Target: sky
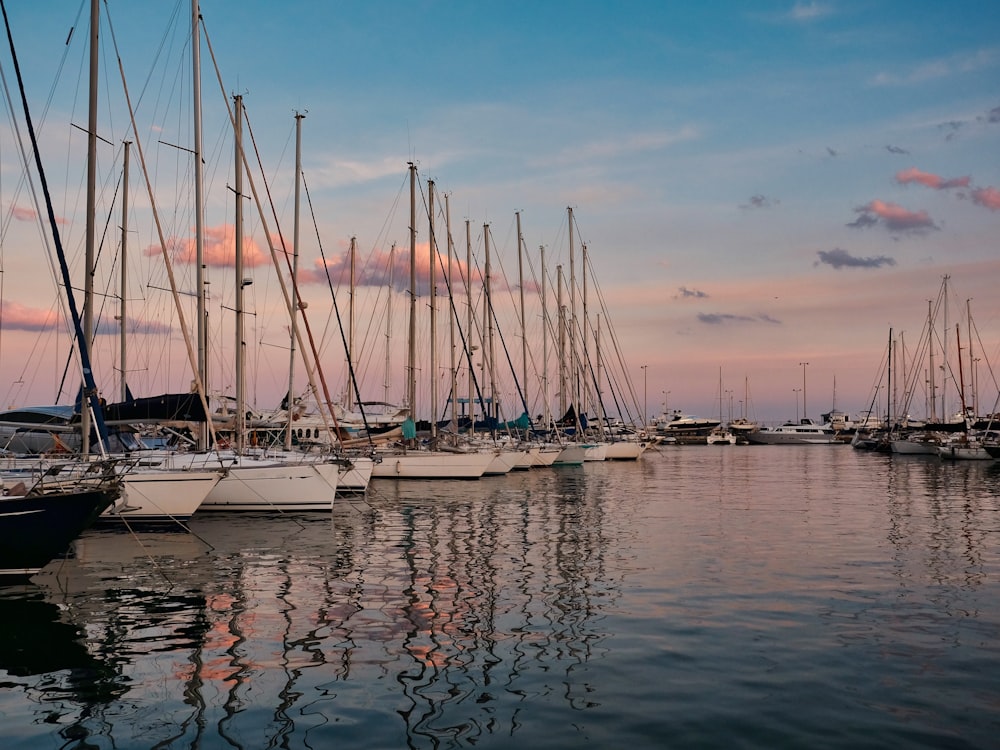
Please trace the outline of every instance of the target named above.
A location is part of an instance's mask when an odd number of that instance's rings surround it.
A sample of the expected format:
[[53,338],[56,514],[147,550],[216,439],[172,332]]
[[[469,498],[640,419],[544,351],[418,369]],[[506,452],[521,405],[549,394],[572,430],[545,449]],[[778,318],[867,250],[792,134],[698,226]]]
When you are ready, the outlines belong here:
[[[309,325],[334,396],[344,391],[344,347],[332,308],[332,283],[342,320],[349,315],[344,271],[352,238],[356,238],[355,349],[364,399],[400,400],[404,381],[409,239],[408,162],[417,165],[421,386],[429,383],[427,179],[435,181],[435,237],[446,254],[446,198],[458,267],[466,258],[466,224],[478,279],[490,241],[500,360],[514,363],[500,379],[506,403],[516,402],[513,372],[521,372],[517,215],[524,249],[530,409],[538,414],[543,369],[555,404],[556,364],[542,364],[540,247],[545,247],[549,315],[555,318],[557,266],[575,270],[577,315],[587,286],[590,359],[605,360],[606,401],[620,388],[635,411],[741,415],[772,423],[837,408],[855,415],[888,398],[883,368],[890,333],[897,341],[898,368],[918,373],[927,363],[906,361],[919,347],[929,307],[948,277],[948,314],[934,321],[961,342],[966,372],[950,376],[953,395],[961,382],[984,408],[993,406],[1000,344],[1000,254],[996,246],[1000,212],[1000,18],[994,4],[825,0],[810,2],[286,2],[206,0],[201,4],[207,278],[212,349],[209,391],[233,389],[233,134],[225,111],[234,93],[244,96],[258,188],[274,201],[262,220],[251,198],[244,202],[249,387],[255,404],[274,407],[288,388],[288,322],[266,237],[293,247],[296,113],[301,115],[303,188],[300,202],[299,277]],[[94,349],[99,386],[112,399],[120,387],[121,359],[116,323],[123,140],[138,141],[132,161],[127,272],[128,382],[134,393],[188,390],[191,374],[161,248],[167,246],[189,331],[193,314],[190,2],[146,4],[110,0],[102,6],[97,212],[101,314]],[[9,50],[0,55],[7,91],[0,154],[3,283],[0,300],[0,388],[6,407],[66,400],[70,345],[42,232],[16,140],[26,133]],[[7,10],[60,226],[76,279],[84,276],[88,1],[9,2]],[[438,353],[439,398],[446,398],[448,355]],[[137,122],[133,135],[118,66],[119,57]],[[446,349],[448,310],[441,306],[438,349]],[[916,395],[908,410],[923,414],[926,398]],[[574,249],[571,257],[567,209],[572,209]],[[297,364],[294,380],[302,388],[307,373]]]

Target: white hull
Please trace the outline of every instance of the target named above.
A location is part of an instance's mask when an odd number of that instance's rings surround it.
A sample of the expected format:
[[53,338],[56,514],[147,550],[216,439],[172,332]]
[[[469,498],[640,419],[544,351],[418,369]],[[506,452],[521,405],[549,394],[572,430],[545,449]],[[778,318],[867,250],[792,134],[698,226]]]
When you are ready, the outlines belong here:
[[721,433],[715,433],[711,434],[706,437],[706,444],[711,445],[734,445],[738,442],[736,436],[728,432]]
[[584,444],[585,451],[584,460],[589,462],[592,461],[601,461],[605,460],[608,448],[608,443],[599,443],[595,444]]
[[332,462],[295,462],[239,457],[202,503],[201,511],[332,511],[339,475],[339,466]]
[[636,441],[617,441],[608,444],[605,458],[608,460],[637,460],[645,450],[646,444]]
[[360,494],[366,491],[372,476],[374,461],[369,457],[350,458],[351,465],[347,467],[342,467],[339,473],[337,492],[343,494]]
[[962,445],[943,445],[939,447],[938,452],[942,458],[953,460],[984,460],[991,461],[995,459],[980,445],[974,445],[964,444]]
[[381,460],[373,467],[372,478],[393,479],[479,479],[494,458],[492,453],[484,453],[474,452],[466,453],[439,451],[413,451],[404,453],[386,453],[381,456]]
[[890,441],[890,448],[892,453],[904,455],[938,455],[938,450],[940,446],[940,442],[934,441],[913,440],[905,439],[899,439]]
[[841,443],[833,429],[825,426],[805,422],[801,424],[786,424],[772,428],[762,428],[747,435],[750,444],[818,445],[828,445]]
[[207,470],[156,469],[148,470],[139,469],[128,472],[123,478],[122,496],[117,503],[103,512],[98,520],[102,522],[144,523],[186,522],[199,509],[206,498],[222,479],[223,472]]
[[575,444],[564,446],[558,456],[552,464],[554,466],[562,466],[581,465],[585,461],[586,449],[583,445]]
[[562,452],[562,448],[558,446],[536,446],[530,450],[530,455],[532,459],[532,468],[548,467],[552,466]]
[[483,474],[485,476],[500,476],[509,473],[518,463],[520,459],[520,453],[514,451],[501,450],[494,451],[492,460],[487,467]]

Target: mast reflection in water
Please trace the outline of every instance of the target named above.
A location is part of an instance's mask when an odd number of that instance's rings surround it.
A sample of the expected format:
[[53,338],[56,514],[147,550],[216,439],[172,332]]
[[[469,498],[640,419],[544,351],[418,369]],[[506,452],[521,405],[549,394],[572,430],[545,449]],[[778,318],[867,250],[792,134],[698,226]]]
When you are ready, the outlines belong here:
[[674,446],[630,464],[599,464],[524,472],[477,482],[376,482],[366,498],[339,501],[332,515],[195,515],[191,533],[87,532],[72,557],[50,566],[30,584],[0,591],[3,645],[0,649],[0,706],[6,747],[170,748],[353,747],[376,748],[634,746],[908,745],[987,747],[998,729],[992,697],[1000,693],[998,550],[1000,470],[993,466],[900,459],[834,447],[736,447],[729,451]]

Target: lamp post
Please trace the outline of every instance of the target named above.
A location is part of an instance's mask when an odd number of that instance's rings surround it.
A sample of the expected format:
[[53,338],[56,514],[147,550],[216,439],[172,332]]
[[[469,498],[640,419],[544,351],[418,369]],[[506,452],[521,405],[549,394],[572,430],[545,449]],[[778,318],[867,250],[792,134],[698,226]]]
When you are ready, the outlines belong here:
[[644,399],[643,408],[644,412],[643,417],[643,428],[648,424],[648,392],[647,383],[648,365],[643,364],[641,368],[643,372],[644,388]]
[[802,403],[803,408],[802,411],[803,420],[807,418],[806,397],[806,367],[810,364],[807,362],[800,362],[799,364],[803,369]]
[[803,389],[794,388],[796,389],[792,389],[795,396],[796,420],[795,418],[796,425],[799,421],[799,413],[798,408],[799,404],[798,395]]

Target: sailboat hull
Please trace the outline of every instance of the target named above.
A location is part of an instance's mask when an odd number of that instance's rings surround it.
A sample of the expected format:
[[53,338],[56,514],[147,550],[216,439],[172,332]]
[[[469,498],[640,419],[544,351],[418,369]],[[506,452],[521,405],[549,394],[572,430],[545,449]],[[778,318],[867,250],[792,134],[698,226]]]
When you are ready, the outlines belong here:
[[260,512],[289,511],[332,511],[340,468],[334,463],[270,462],[265,459],[249,459],[244,457],[238,459],[203,501],[200,511],[256,511]]

